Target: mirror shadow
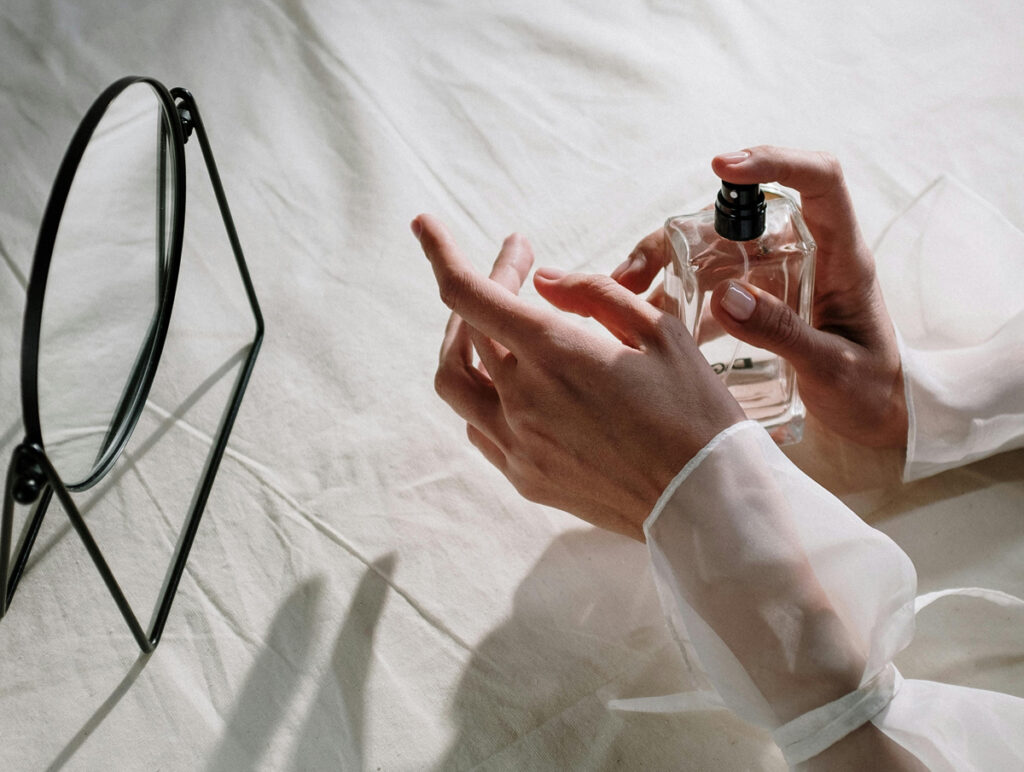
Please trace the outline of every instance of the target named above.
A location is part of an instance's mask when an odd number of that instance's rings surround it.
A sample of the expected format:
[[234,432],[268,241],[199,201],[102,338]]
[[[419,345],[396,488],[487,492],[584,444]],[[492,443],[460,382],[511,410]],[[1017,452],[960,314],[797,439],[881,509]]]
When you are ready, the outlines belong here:
[[74,756],[84,743],[102,723],[130,689],[150,660],[151,654],[140,654],[131,668],[121,681],[93,714],[83,725],[47,768],[47,772],[55,772],[63,768]]

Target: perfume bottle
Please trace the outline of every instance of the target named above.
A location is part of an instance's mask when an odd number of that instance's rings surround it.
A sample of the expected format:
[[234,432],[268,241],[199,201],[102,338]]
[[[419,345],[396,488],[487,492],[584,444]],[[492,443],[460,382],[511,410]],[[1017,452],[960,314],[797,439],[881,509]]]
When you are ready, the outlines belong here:
[[816,247],[795,201],[779,189],[769,186],[731,184],[723,181],[714,208],[668,219],[665,225],[670,252],[665,273],[665,291],[670,305],[683,320],[710,365],[717,372],[750,419],[757,420],[780,445],[798,442],[802,438],[805,410],[798,393],[795,371],[788,362],[769,351],[751,346],[726,333],[710,313],[710,297],[720,282],[738,278],[785,301],[803,320],[810,322]]

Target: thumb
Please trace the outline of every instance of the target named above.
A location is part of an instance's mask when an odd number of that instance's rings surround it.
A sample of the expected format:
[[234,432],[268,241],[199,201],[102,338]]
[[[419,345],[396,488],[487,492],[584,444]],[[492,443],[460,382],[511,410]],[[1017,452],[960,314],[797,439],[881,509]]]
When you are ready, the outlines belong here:
[[831,359],[836,349],[836,337],[812,327],[804,321],[784,302],[772,294],[745,282],[731,280],[723,282],[716,287],[711,299],[711,313],[726,332],[748,344],[770,351],[788,360],[799,372]]

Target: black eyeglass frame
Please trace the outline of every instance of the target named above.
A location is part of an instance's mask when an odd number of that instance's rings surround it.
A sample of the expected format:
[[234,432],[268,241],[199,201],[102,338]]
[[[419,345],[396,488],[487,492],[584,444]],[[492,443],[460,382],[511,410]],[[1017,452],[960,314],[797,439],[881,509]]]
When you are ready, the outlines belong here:
[[[231,431],[263,340],[264,322],[201,116],[193,96],[184,88],[167,89],[153,77],[130,76],[117,81],[102,92],[81,120],[62,161],[43,217],[27,290],[21,354],[21,393],[25,438],[14,450],[6,477],[0,531],[0,620],[7,613],[52,497],[56,494],[142,651],[149,654],[158,645]],[[47,456],[43,442],[38,403],[38,364],[43,302],[58,227],[76,171],[94,131],[111,103],[129,86],[139,83],[147,83],[155,93],[163,113],[159,144],[159,219],[158,290],[156,311],[98,457],[86,479],[66,485]],[[180,266],[185,214],[185,144],[194,132],[198,141],[255,323],[255,334],[228,403],[204,471],[200,479],[148,631],[143,629],[69,493],[90,488],[108,473],[124,449],[140,417],[162,354],[170,321]],[[29,505],[38,500],[11,569],[14,503]],[[167,173],[173,178],[171,203],[165,200]],[[169,229],[165,233],[167,203],[174,207]]]

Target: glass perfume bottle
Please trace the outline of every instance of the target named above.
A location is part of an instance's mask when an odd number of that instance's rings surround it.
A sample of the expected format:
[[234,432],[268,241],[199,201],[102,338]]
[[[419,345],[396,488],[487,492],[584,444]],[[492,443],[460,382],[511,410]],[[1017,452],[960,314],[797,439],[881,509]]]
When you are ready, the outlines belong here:
[[710,299],[717,284],[732,279],[742,280],[785,301],[803,320],[810,322],[816,247],[795,201],[780,190],[770,186],[732,184],[724,181],[714,207],[696,213],[670,218],[665,225],[670,252],[665,274],[665,290],[669,302],[693,336],[703,354],[750,418],[759,421],[780,446],[801,441],[806,412],[797,390],[796,373],[788,362],[769,351],[751,346],[726,333],[710,313]]

